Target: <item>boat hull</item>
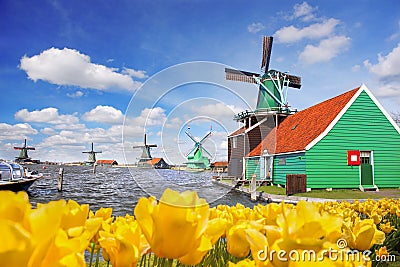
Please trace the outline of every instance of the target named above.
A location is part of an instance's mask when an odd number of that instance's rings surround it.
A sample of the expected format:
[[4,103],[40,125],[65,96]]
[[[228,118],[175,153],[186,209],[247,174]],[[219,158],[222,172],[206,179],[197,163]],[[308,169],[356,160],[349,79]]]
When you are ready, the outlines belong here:
[[16,192],[21,191],[27,191],[29,188],[39,177],[36,178],[24,179],[16,181],[6,182],[0,183],[0,190],[8,190]]

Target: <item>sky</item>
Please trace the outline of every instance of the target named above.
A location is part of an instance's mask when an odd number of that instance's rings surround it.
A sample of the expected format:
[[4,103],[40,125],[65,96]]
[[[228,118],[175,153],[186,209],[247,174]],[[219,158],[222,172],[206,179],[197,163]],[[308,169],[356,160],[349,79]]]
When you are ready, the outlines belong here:
[[121,163],[135,163],[142,152],[132,146],[143,144],[143,135],[147,134],[148,143],[158,145],[152,151],[153,157],[163,157],[169,164],[180,164],[186,161],[185,156],[193,144],[186,131],[199,140],[211,130],[213,135],[203,143],[212,156],[211,160],[227,160],[227,135],[241,126],[232,117],[240,111],[255,109],[258,89],[256,85],[225,80],[224,68],[228,67],[260,73],[262,46],[262,35],[274,36],[270,67],[302,77],[301,90],[289,89],[288,100],[291,108],[301,110],[364,84],[369,88],[389,113],[400,112],[400,3],[396,0],[367,1],[361,0],[313,1],[253,1],[179,0],[127,1],[91,0],[49,1],[0,0],[0,158],[10,160],[19,154],[12,147],[22,145],[25,138],[37,150],[29,151],[30,158],[60,162],[85,161],[92,141],[99,159],[114,159]]

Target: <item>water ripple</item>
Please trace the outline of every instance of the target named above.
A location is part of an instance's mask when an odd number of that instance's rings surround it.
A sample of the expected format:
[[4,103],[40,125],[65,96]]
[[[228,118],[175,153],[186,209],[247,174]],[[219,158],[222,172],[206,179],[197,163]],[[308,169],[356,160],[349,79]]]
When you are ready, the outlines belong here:
[[212,183],[212,173],[208,172],[179,172],[172,170],[160,170],[133,168],[120,168],[102,167],[98,166],[95,174],[92,173],[92,167],[82,166],[62,166],[64,169],[64,176],[63,191],[58,193],[57,186],[57,179],[60,166],[47,166],[44,170],[41,165],[28,166],[34,170],[44,173],[45,177],[33,184],[29,190],[30,201],[34,207],[38,203],[46,203],[53,200],[64,199],[72,199],[81,204],[89,204],[92,211],[104,207],[112,207],[114,215],[124,216],[126,214],[133,214],[134,207],[140,197],[152,195],[158,198],[166,188],[171,188],[181,192],[187,190],[193,190],[197,191],[199,196],[206,199],[209,204],[213,206],[220,204],[233,205],[237,203],[241,203],[247,206],[253,206],[254,204],[249,198],[238,193]]

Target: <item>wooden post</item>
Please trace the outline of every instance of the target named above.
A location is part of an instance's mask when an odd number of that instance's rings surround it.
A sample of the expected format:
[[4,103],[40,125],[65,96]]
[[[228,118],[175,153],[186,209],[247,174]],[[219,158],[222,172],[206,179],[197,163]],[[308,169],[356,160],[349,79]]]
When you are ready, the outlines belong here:
[[59,169],[58,180],[58,191],[61,192],[62,190],[63,181],[63,177],[64,169],[62,168]]
[[96,172],[96,168],[97,164],[95,162],[93,165],[93,174],[97,173]]
[[252,177],[250,187],[251,199],[252,201],[256,201],[257,199],[256,183],[256,179],[257,175],[255,174],[253,174]]

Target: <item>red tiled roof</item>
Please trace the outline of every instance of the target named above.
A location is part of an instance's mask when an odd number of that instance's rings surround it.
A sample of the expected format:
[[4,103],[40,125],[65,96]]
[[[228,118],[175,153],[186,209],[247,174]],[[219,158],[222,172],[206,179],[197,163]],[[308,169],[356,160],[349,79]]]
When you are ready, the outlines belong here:
[[154,165],[158,163],[161,159],[162,158],[154,158],[146,162],[147,163],[151,165]]
[[360,88],[357,88],[308,108],[288,117],[278,126],[278,130],[272,130],[262,142],[250,152],[247,156],[258,156],[262,154],[265,149],[267,149],[269,154],[275,154],[305,150],[306,146],[319,136],[331,123]]
[[234,136],[242,133],[245,132],[246,128],[245,126],[244,126],[240,128],[228,135],[229,136]]
[[111,164],[115,162],[115,160],[97,160],[97,163],[100,164]]
[[216,167],[224,167],[228,166],[228,162],[226,161],[216,161],[218,162],[214,162],[213,165]]

